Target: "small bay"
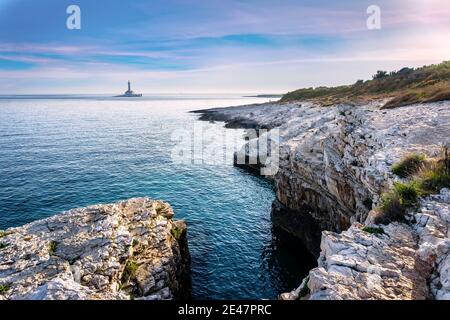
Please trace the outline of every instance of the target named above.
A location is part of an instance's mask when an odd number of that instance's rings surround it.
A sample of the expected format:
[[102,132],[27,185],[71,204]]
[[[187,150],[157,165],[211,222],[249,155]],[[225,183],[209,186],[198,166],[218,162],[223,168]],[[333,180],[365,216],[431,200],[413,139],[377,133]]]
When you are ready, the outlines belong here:
[[[260,98],[242,98],[236,95],[167,96],[149,96],[138,99],[115,99],[102,96],[66,96],[0,97],[0,229],[17,226],[70,209],[98,203],[108,203],[127,198],[146,196],[168,202],[173,206],[177,219],[185,219],[188,224],[189,245],[192,259],[193,295],[194,299],[273,299],[280,293],[294,288],[310,266],[309,258],[299,243],[272,228],[270,217],[271,204],[275,197],[274,189],[270,182],[225,163],[207,164],[181,164],[172,162],[171,153],[176,143],[171,137],[174,131],[181,128],[191,132],[194,125],[199,123],[197,115],[189,113],[190,110],[246,104],[268,101]],[[225,130],[239,138],[244,131],[235,129],[225,129],[221,123],[202,122],[203,129],[214,135],[223,135]],[[215,149],[221,149],[223,145],[218,144]]]

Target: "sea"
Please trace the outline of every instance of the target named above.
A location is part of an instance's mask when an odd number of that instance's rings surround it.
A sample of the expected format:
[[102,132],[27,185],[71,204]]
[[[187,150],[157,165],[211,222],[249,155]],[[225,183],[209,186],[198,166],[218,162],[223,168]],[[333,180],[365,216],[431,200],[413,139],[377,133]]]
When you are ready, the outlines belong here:
[[180,137],[188,137],[184,142],[195,139],[195,132],[199,128],[209,136],[217,137],[232,136],[238,141],[242,140],[244,130],[224,128],[224,124],[199,121],[198,114],[190,113],[191,110],[267,102],[268,98],[253,98],[240,95],[181,95],[148,95],[141,98],[114,98],[106,96],[68,95],[0,96],[0,229],[18,226],[74,208],[144,196],[169,202],[175,210],[175,219],[183,219],[187,221],[189,246],[192,259],[192,293],[194,299],[275,299],[278,294],[295,289],[315,262],[300,243],[283,232],[272,227],[270,218],[271,204],[275,197],[274,187],[270,181],[232,165],[229,161],[223,161],[229,156],[220,139],[210,139],[209,150],[217,150],[202,158],[174,159],[174,150],[180,149]]

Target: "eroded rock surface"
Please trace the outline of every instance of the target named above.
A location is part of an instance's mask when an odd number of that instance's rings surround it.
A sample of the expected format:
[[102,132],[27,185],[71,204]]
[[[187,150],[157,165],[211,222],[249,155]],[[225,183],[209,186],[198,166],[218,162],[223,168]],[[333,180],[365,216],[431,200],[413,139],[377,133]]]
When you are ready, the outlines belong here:
[[[410,224],[393,223],[383,227],[383,234],[371,233],[364,226],[370,210],[378,204],[382,193],[391,187],[396,178],[391,172],[390,167],[408,153],[417,152],[433,157],[440,153],[441,144],[448,141],[450,129],[450,101],[444,101],[435,103],[419,104],[388,110],[380,110],[384,100],[363,106],[341,105],[323,107],[307,103],[275,103],[208,110],[201,118],[205,120],[224,121],[234,128],[242,123],[244,127],[263,128],[278,128],[280,135],[280,169],[273,178],[277,191],[277,197],[272,214],[273,223],[302,239],[312,253],[319,257],[319,266],[311,271],[309,275],[296,290],[281,295],[281,299],[298,299],[302,298],[321,299],[450,299],[449,214],[449,194],[447,189],[443,189],[440,195],[432,196],[422,201],[420,210]],[[323,230],[319,249],[318,231]]]
[[308,286],[308,294],[301,297],[299,288],[280,297],[287,300],[306,298],[315,300],[332,299],[450,299],[450,242],[449,238],[450,214],[450,190],[442,189],[440,195],[435,195],[423,200],[419,212],[413,214],[412,224],[392,223],[386,226],[373,226],[383,230],[382,234],[370,233],[361,224],[356,223],[340,234],[324,231],[322,238],[319,266],[311,271],[303,286]]
[[190,294],[190,261],[186,237],[186,224],[182,221],[172,221],[173,211],[169,204],[145,198],[137,198],[112,204],[91,206],[66,212],[16,228],[7,229],[0,238],[0,285],[2,289],[0,299],[160,299],[188,298]]
[[[306,244],[314,242],[314,234],[308,235],[308,230],[326,230],[340,232],[349,228],[353,222],[363,223],[372,207],[376,205],[382,192],[390,187],[394,178],[390,171],[390,166],[408,153],[421,152],[435,157],[440,151],[440,143],[447,141],[450,128],[450,102],[446,101],[435,103],[421,104],[381,111],[382,101],[363,106],[343,105],[324,107],[308,103],[271,103],[256,105],[212,109],[204,111],[200,119],[223,121],[230,125],[259,128],[278,128],[280,136],[280,156],[279,171],[273,178],[277,192],[277,209],[273,214],[282,213],[281,218],[274,216],[273,220],[280,227],[302,239]],[[292,224],[301,225],[305,211],[315,220],[316,228],[309,223],[307,231],[297,227],[296,232],[290,228]],[[318,256],[318,246],[309,246],[310,250]],[[290,215],[288,218],[279,206],[284,206]]]
[[414,216],[417,222],[414,226],[414,230],[418,237],[418,246],[417,255],[423,260],[433,267],[431,276],[429,280],[430,284],[430,292],[431,296],[437,299],[450,300],[450,190],[446,189],[442,189],[440,195],[434,195],[422,201],[420,211]]

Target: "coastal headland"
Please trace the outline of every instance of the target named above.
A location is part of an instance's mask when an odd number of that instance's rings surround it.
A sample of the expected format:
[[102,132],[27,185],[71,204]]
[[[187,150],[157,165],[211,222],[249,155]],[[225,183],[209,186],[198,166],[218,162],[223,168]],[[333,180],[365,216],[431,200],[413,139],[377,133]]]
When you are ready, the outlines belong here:
[[[450,299],[449,272],[450,264],[450,243],[448,237],[450,214],[448,174],[443,171],[426,173],[439,175],[442,183],[435,186],[433,191],[416,190],[414,185],[422,182],[394,173],[393,168],[409,157],[427,158],[429,163],[437,163],[442,167],[443,150],[447,150],[450,127],[450,101],[443,96],[439,101],[419,101],[404,105],[397,97],[387,95],[363,101],[341,102],[329,105],[320,100],[332,98],[326,96],[297,100],[304,91],[300,90],[295,94],[286,95],[280,102],[195,111],[200,114],[199,120],[224,122],[228,128],[277,128],[280,133],[280,167],[278,173],[270,178],[275,185],[277,198],[273,204],[272,221],[274,225],[299,238],[318,259],[318,267],[312,270],[295,291],[281,295],[281,299]],[[405,186],[414,193],[413,205],[404,207],[405,197],[399,200],[401,217],[380,222],[375,217],[393,203],[388,196],[404,195]],[[372,81],[388,81],[397,79],[395,74],[385,79]],[[435,69],[448,69],[449,63],[445,63]],[[327,93],[339,90],[324,89]],[[369,82],[368,87],[377,85]]]
[[185,222],[172,220],[174,213],[169,204],[147,198],[137,198],[112,204],[96,205],[72,210],[16,228],[7,229],[0,234],[2,247],[0,251],[0,286],[2,290],[0,299],[21,300],[124,300],[132,299],[147,300],[176,299],[189,299],[191,290],[190,275],[190,258],[186,234],[187,230]]

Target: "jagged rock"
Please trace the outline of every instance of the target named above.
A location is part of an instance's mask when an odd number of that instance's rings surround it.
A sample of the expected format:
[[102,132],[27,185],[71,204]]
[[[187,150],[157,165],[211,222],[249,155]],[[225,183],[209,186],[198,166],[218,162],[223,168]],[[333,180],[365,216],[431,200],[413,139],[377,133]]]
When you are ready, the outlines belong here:
[[421,211],[414,216],[417,222],[414,226],[414,230],[418,235],[418,243],[419,247],[417,253],[420,258],[433,266],[432,274],[430,278],[430,288],[432,296],[437,299],[441,299],[450,300],[450,201],[450,191],[447,189],[442,189],[439,195],[430,196],[421,203]]
[[362,229],[362,225],[356,223],[349,229],[340,234],[324,232],[321,246],[322,250],[318,268],[314,269],[310,272],[308,286],[311,291],[310,299],[424,299],[428,297],[427,278],[429,273],[424,262],[415,256],[416,241],[412,232],[406,225],[395,223],[384,227],[384,234],[378,235],[368,233]]
[[[390,165],[410,152],[423,152],[431,156],[440,152],[440,144],[448,139],[450,115],[449,101],[435,103],[421,104],[388,110],[378,110],[383,102],[375,102],[364,106],[342,105],[324,107],[308,103],[273,103],[225,108],[219,108],[202,111],[204,119],[247,124],[252,121],[255,128],[278,128],[280,133],[280,154],[279,171],[273,178],[277,192],[277,211],[281,212],[283,205],[287,211],[283,219],[275,219],[278,226],[304,240],[307,245],[313,243],[316,236],[307,234],[300,228],[294,233],[289,221],[295,221],[306,212],[314,219],[316,226],[308,229],[329,230],[339,232],[348,229],[353,222],[364,222],[370,210],[378,203],[380,194],[392,185],[393,177],[390,171]],[[317,246],[309,246],[310,251],[318,255]],[[433,123],[428,122],[431,118],[436,119]],[[291,215],[290,219],[286,217],[287,213]]]
[[190,261],[186,237],[186,224],[172,221],[173,211],[169,204],[145,198],[137,198],[108,205],[98,205],[72,210],[16,228],[8,229],[0,240],[4,248],[0,250],[0,284],[4,289],[0,295],[0,299],[129,299],[135,297],[158,299],[187,298],[190,293]]
[[[431,196],[421,202],[421,211],[415,214],[416,223],[411,225],[398,223],[392,223],[386,226],[372,226],[383,229],[382,234],[372,234],[364,230],[363,225],[355,223],[346,231],[339,234],[325,231],[322,236],[321,249],[318,267],[310,271],[307,284],[310,293],[306,298],[315,300],[332,299],[450,299],[450,242],[449,238],[450,226],[450,199],[448,189],[442,189],[440,195]],[[293,300],[301,298],[297,293],[300,289],[281,295],[282,299]]]
[[[438,200],[430,198],[423,205],[424,211],[417,215],[418,224],[414,227],[398,223],[385,226],[385,235],[373,235],[363,231],[361,223],[373,223],[373,215],[368,213],[378,205],[382,193],[391,187],[396,178],[390,171],[390,166],[408,153],[416,152],[434,156],[440,154],[441,144],[448,141],[450,114],[450,101],[412,105],[388,110],[380,110],[383,100],[362,106],[342,105],[324,107],[308,103],[272,103],[202,111],[204,119],[223,121],[238,126],[240,122],[246,127],[280,129],[280,167],[277,174],[271,178],[276,186],[277,197],[272,214],[273,223],[302,240],[313,254],[319,257],[319,267],[311,271],[308,280],[311,299],[419,299],[430,298],[445,299],[449,298],[448,206],[449,191],[443,190]],[[299,288],[282,296],[283,299],[299,299]],[[317,230],[327,230],[332,232],[323,232],[320,250],[318,250]]]

